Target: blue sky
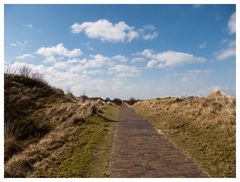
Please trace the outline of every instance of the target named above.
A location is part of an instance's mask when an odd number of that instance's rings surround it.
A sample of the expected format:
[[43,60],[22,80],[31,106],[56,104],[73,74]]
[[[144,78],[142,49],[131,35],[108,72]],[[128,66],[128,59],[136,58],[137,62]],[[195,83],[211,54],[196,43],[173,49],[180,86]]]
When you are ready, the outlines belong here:
[[170,96],[185,96],[206,94],[215,89],[220,89],[231,95],[236,95],[236,47],[235,34],[236,30],[235,19],[235,5],[110,5],[5,5],[5,25],[4,29],[5,47],[5,65],[12,64],[16,66],[26,65],[39,72],[44,74],[46,80],[53,85],[72,92],[76,95],[81,95],[84,91],[88,96],[115,97],[126,99],[131,97],[140,98],[146,98]]

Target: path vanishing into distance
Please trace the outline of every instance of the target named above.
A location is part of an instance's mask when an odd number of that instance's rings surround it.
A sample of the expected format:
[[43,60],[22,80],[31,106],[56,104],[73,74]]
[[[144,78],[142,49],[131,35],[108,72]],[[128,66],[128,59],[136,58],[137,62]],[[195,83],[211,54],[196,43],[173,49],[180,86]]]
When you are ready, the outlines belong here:
[[113,147],[111,165],[110,169],[111,171],[111,177],[207,177],[193,162],[192,160],[188,158],[178,149],[172,144],[168,140],[164,135],[158,134],[151,124],[146,121],[140,116],[131,109],[123,105],[119,110],[119,116],[118,121],[117,132],[113,142]]

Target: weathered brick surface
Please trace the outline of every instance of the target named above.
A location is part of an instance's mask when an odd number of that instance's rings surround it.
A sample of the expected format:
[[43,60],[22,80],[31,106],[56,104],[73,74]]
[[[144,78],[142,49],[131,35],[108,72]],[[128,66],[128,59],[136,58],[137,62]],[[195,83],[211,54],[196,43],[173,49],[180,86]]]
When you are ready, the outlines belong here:
[[166,137],[157,133],[155,129],[151,125],[132,110],[126,107],[127,106],[122,106],[119,111],[119,121],[117,129],[117,133],[114,139],[112,158],[111,165],[111,177],[207,177],[193,162],[192,160],[188,158],[178,149],[174,145],[170,143]]

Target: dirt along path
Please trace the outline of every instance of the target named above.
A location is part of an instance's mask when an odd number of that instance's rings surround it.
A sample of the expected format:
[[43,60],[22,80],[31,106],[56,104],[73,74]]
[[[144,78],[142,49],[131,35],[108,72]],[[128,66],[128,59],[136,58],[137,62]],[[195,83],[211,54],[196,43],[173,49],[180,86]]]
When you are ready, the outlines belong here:
[[193,162],[192,160],[188,158],[178,149],[174,145],[170,143],[166,137],[160,134],[153,128],[151,124],[146,121],[140,116],[131,109],[125,106],[122,106],[119,111],[119,122],[117,128],[117,132],[113,144],[113,149],[111,165],[111,177],[207,177]]

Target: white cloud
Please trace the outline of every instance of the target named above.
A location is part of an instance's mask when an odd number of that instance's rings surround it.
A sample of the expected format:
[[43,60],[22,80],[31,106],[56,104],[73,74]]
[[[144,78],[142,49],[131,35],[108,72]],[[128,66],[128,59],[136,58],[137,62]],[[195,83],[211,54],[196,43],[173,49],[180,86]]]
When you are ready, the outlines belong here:
[[214,72],[214,70],[210,69],[191,69],[193,70],[189,70],[181,73],[175,73],[174,76],[179,77],[181,82],[188,82],[192,80],[197,77],[201,76],[205,76],[207,74]]
[[79,49],[75,49],[71,50],[66,49],[62,43],[59,44],[55,46],[49,47],[43,47],[39,48],[36,52],[36,54],[46,57],[46,62],[55,62],[56,60],[55,56],[61,56],[71,58],[80,56],[82,53],[83,52]]
[[17,44],[15,43],[10,43],[9,45],[13,47],[17,47]]
[[[68,69],[72,72],[77,73],[90,73],[91,71],[91,74],[96,73],[100,73],[100,69],[101,70],[111,74],[111,73],[115,73],[120,74],[125,76],[128,74],[121,74],[123,73],[134,74],[139,73],[143,70],[142,69],[137,67],[124,65],[118,64],[116,66],[116,62],[113,61],[116,60],[120,62],[126,62],[127,58],[126,57],[122,55],[118,55],[111,57],[107,57],[100,54],[95,54],[97,55],[92,55],[91,54],[89,58],[79,59],[75,58],[73,59],[69,59],[65,61],[59,61],[55,62],[53,66],[55,69],[64,70]],[[99,71],[95,72],[89,70],[99,70]]]
[[[104,56],[100,54],[95,54],[97,55],[90,55],[89,58],[80,59],[76,57],[77,58],[69,58],[67,60],[65,56],[62,60],[60,56],[58,61],[53,57],[54,58],[49,57],[47,57],[51,59],[43,62],[44,63],[53,63],[51,67],[57,70],[68,70],[75,73],[85,73],[87,72],[92,74],[95,72],[93,71],[88,71],[91,70],[104,69],[106,65],[107,66],[111,66],[115,64],[111,60],[111,58]],[[52,61],[50,60],[53,59]]]
[[138,29],[138,32],[141,34],[143,34],[147,32],[152,32],[156,30],[156,29],[154,25],[149,25],[151,24],[147,25],[144,25],[142,28]]
[[228,22],[228,26],[229,34],[233,34],[236,33],[236,12],[234,12],[231,16]]
[[90,42],[86,42],[86,43],[81,44],[87,48],[87,49],[91,51],[95,51],[95,50],[90,44]]
[[84,71],[86,70],[93,69],[97,69],[101,68],[106,65],[111,64],[111,59],[100,54],[96,54],[98,55],[92,55],[91,58],[87,59],[78,60],[72,61],[66,61],[68,62],[66,64],[70,65],[69,69],[73,72],[79,73]]
[[111,72],[119,74],[117,75],[121,77],[129,76],[129,75],[131,76],[141,72],[142,70],[142,69],[137,67],[124,65],[115,65],[109,68],[110,73]]
[[188,71],[177,73],[179,72],[175,73],[174,72],[174,76],[180,77],[182,76],[186,76],[190,77],[202,75],[207,73],[211,73],[215,70],[209,69],[193,69],[191,70],[186,70]]
[[[143,69],[138,67],[119,64],[119,62],[126,62],[127,58],[126,57],[122,55],[118,55],[111,57],[107,57],[100,54],[95,54],[97,55],[92,55],[91,54],[89,58],[80,59],[76,58],[70,59],[63,61],[56,61],[51,67],[57,70],[62,70],[66,71],[67,70],[71,72],[71,73],[92,75],[97,74],[103,74],[104,72],[107,74],[114,74],[114,76],[121,77],[135,76],[139,73],[143,71]],[[113,61],[115,60],[119,61],[118,63]]]
[[85,64],[85,68],[99,68],[106,64],[110,62],[110,58],[104,56],[100,54],[99,54],[92,56],[92,59],[88,60]]
[[152,49],[147,49],[143,50],[140,54],[139,52],[137,55],[141,55],[147,58],[152,58],[152,57],[154,53]]
[[127,62],[127,58],[125,56],[121,55],[117,55],[113,57],[112,58],[112,59],[118,61],[123,62]]
[[191,64],[205,62],[206,60],[205,58],[201,57],[196,57],[193,55],[188,53],[172,51],[171,50],[169,51],[162,52],[155,54],[153,51],[153,50],[146,49],[140,53],[143,56],[147,58],[150,58],[150,60],[147,64],[147,67],[150,68],[155,68],[153,67],[162,68],[169,68],[174,67],[181,66],[185,64]]
[[120,73],[116,75],[118,76],[116,77],[120,78],[129,77],[133,77],[137,75],[133,73]]
[[209,69],[193,69],[195,70],[191,70],[187,71],[187,74],[193,76],[197,76],[202,74],[209,73],[213,72],[215,70]]
[[156,60],[151,60],[148,62],[146,67],[148,68],[152,68],[157,67],[158,61]]
[[71,27],[72,34],[73,33],[79,33],[83,32],[90,38],[100,39],[101,41],[118,42],[131,41],[139,36],[138,32],[134,30],[134,27],[127,25],[124,21],[120,21],[120,22],[114,24],[105,19],[99,19],[98,21],[94,22],[85,22],[80,24],[78,23],[74,23]]
[[33,58],[35,57],[31,54],[23,54],[23,55],[15,57],[15,60],[18,61],[26,61],[32,58]]
[[143,35],[143,39],[146,40],[150,40],[150,41],[157,38],[158,36],[158,35],[155,31],[154,33],[148,34]]
[[141,62],[145,60],[144,58],[140,57],[134,57],[136,58],[131,58],[133,59],[129,62],[133,64],[134,63]]
[[23,47],[27,45],[28,43],[28,41],[26,40],[22,41],[21,43],[21,41],[11,42],[9,45],[13,47]]
[[99,19],[98,21],[92,22],[75,23],[69,28],[71,28],[71,32],[75,34],[82,33],[83,31],[87,37],[96,39],[100,39],[101,41],[118,42],[123,42],[127,41],[130,42],[135,39],[139,37],[143,38],[145,40],[150,41],[157,38],[158,34],[155,30],[156,28],[152,25],[146,25],[141,28],[137,30],[132,26],[130,26],[123,21],[116,23],[115,24],[106,19]]
[[73,63],[69,61],[64,61],[60,62],[55,62],[53,67],[56,69],[61,69],[59,70],[64,69],[62,70],[67,69],[68,69],[74,66],[74,63]]
[[207,47],[207,43],[205,42],[204,42],[198,46],[200,47],[198,48],[203,49]]
[[84,70],[82,73],[85,75],[103,75],[104,73],[104,71],[100,69],[97,69],[93,70]]
[[191,78],[189,77],[183,77],[179,80],[184,83],[185,82],[189,82]]
[[153,25],[147,24],[149,25],[144,25],[142,29],[145,30],[155,30],[156,29],[154,25]]
[[140,30],[139,28],[139,33],[141,34],[143,39],[149,41],[150,41],[157,38],[158,37],[158,33],[154,30],[156,29],[155,26],[151,25],[147,25],[143,26]]
[[53,56],[48,56],[50,57],[46,57],[46,59],[42,62],[47,63],[53,63],[57,62],[57,59]]
[[218,60],[223,60],[234,57],[236,54],[236,42],[234,41],[228,41],[227,43],[227,47],[221,50],[217,53],[216,58]]

